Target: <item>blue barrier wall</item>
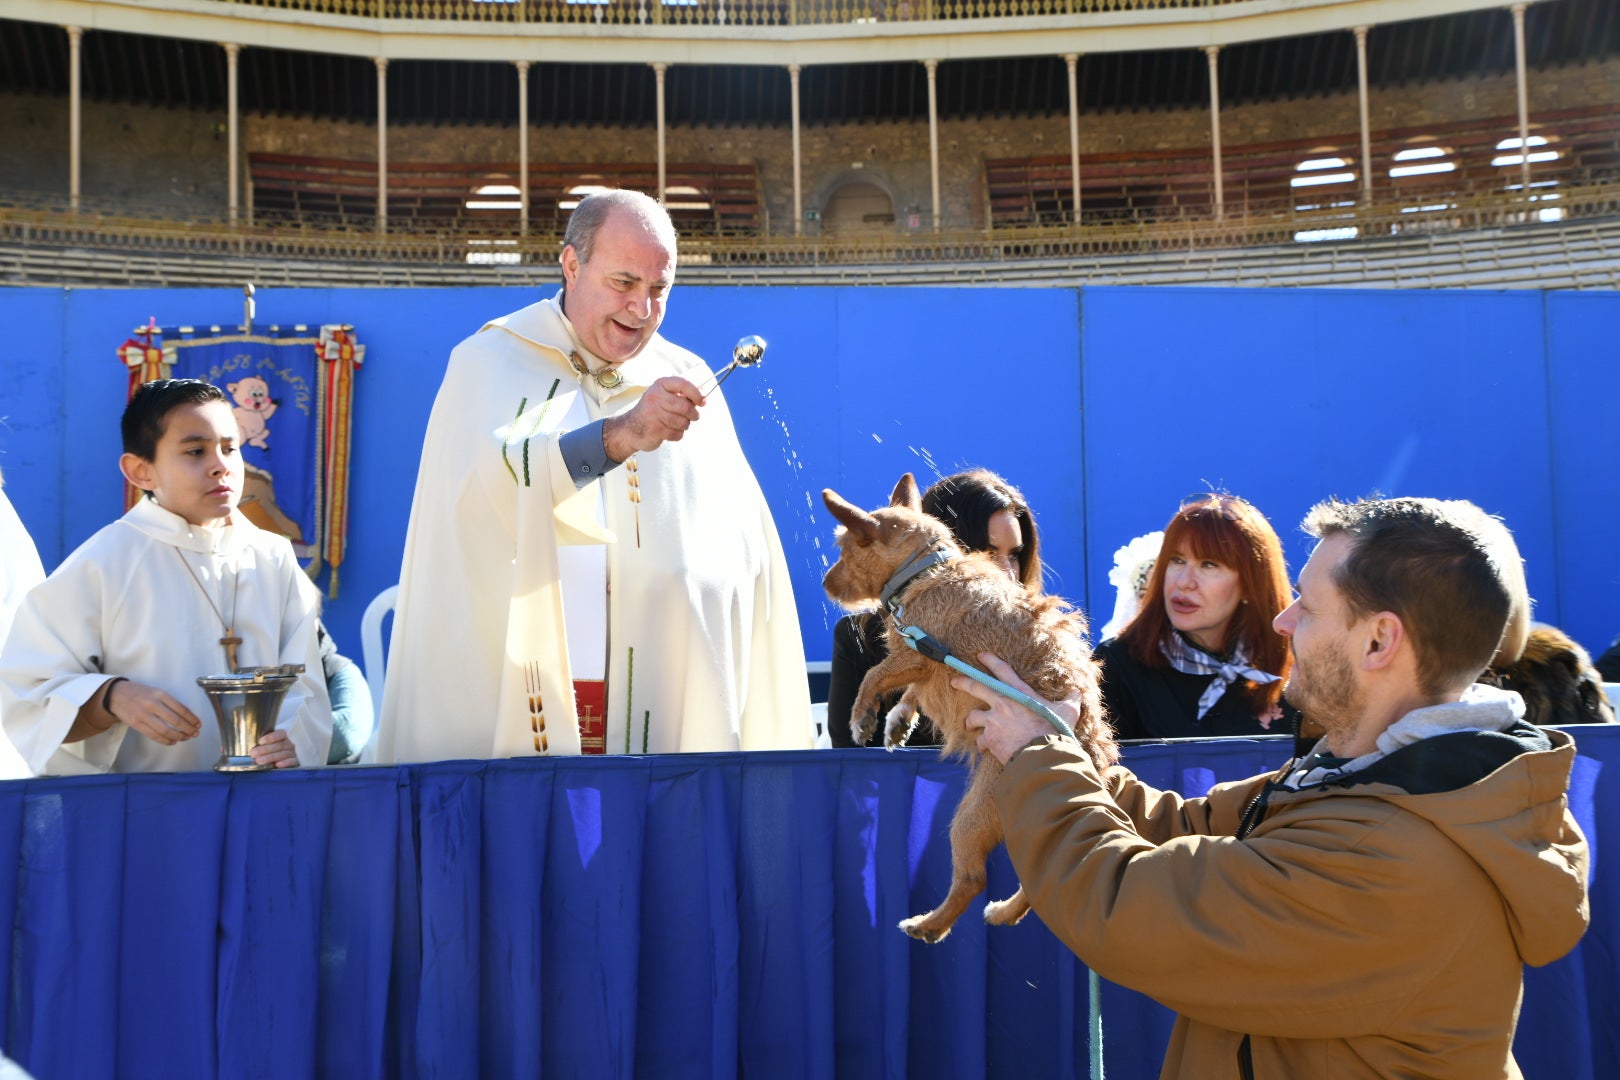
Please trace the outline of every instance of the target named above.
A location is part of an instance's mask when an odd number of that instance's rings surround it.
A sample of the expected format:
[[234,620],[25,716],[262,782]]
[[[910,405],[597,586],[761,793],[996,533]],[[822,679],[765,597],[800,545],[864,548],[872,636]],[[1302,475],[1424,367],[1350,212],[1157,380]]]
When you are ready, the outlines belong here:
[[[39,1078],[160,1076],[167,1080],[518,1076],[874,1080],[881,1078],[1081,1080],[1089,1074],[1087,971],[1034,915],[1010,929],[984,925],[984,899],[1009,896],[1017,884],[1004,851],[987,862],[988,887],[938,946],[908,940],[895,923],[938,902],[950,884],[949,824],[966,771],[922,749],[524,759],[221,776],[205,772],[58,778],[0,783],[0,926],[0,1048]],[[1609,827],[1620,829],[1620,787],[1600,774],[1620,764],[1620,726],[1580,728],[1568,803],[1591,847],[1591,928],[1571,955],[1527,972],[1513,1050],[1526,1080],[1612,1080],[1620,1053],[1620,862],[1599,856]],[[1149,784],[1189,795],[1278,766],[1287,738],[1184,740],[1127,746],[1123,762]],[[1109,1080],[1157,1077],[1173,1016],[1144,995],[1102,983],[1103,1048]],[[1300,972],[1302,986],[1334,975]]]
[[1551,449],[1550,490],[1554,505],[1555,548],[1552,554],[1558,570],[1557,605],[1564,624],[1596,654],[1620,631],[1620,504],[1620,422],[1616,419],[1620,398],[1620,351],[1616,330],[1620,299],[1613,294],[1551,293],[1544,300]]
[[[664,329],[670,338],[718,360],[741,334],[760,333],[771,342],[768,363],[725,384],[745,449],[773,506],[792,568],[809,658],[827,657],[833,611],[818,588],[834,530],[818,494],[826,486],[865,506],[880,504],[903,471],[925,481],[973,464],[996,469],[1022,487],[1039,517],[1051,588],[1108,617],[1114,598],[1105,578],[1116,546],[1165,522],[1183,495],[1215,486],[1250,497],[1276,524],[1296,570],[1309,548],[1295,523],[1319,496],[1382,492],[1471,498],[1507,519],[1526,556],[1539,619],[1560,624],[1595,652],[1620,630],[1620,572],[1610,554],[1620,521],[1620,434],[1606,416],[1620,389],[1612,339],[1620,298],[1612,294],[1104,288],[1064,289],[682,288],[676,292]],[[114,350],[137,324],[237,324],[242,300],[235,290],[100,290],[0,289],[0,312],[10,336],[0,394],[0,468],[49,568],[121,509],[117,419],[125,380]],[[258,323],[353,322],[369,354],[357,386],[350,553],[327,618],[345,652],[358,656],[358,620],[367,601],[396,578],[423,428],[450,348],[483,322],[540,296],[531,289],[336,289],[259,290]]]
[[[1541,293],[1111,288],[1083,290],[1085,391],[1088,413],[1085,481],[1091,544],[1087,562],[1092,595],[1104,595],[1113,551],[1124,539],[1163,525],[1186,494],[1214,487],[1243,495],[1263,510],[1281,535],[1293,571],[1302,566],[1312,542],[1296,527],[1311,504],[1328,495],[1424,495],[1469,499],[1505,518],[1522,548],[1539,619],[1557,623],[1561,617],[1551,461],[1555,436],[1548,412],[1548,362]],[[1583,628],[1591,646],[1620,631],[1618,616],[1610,627],[1591,620]],[[1555,437],[1577,446],[1590,444],[1591,433],[1559,427]],[[1593,366],[1595,353],[1567,358],[1578,371]]]

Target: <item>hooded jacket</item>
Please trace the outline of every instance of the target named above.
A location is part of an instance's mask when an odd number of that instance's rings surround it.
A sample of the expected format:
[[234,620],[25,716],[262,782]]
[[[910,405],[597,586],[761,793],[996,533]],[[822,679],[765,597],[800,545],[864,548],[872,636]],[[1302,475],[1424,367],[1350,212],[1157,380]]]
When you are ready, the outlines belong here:
[[1545,965],[1572,950],[1587,926],[1587,845],[1566,805],[1574,740],[1510,718],[1503,730],[1455,730],[1416,739],[1336,768],[1291,761],[1279,773],[1215,787],[1205,798],[1188,799],[1148,787],[1120,766],[1100,776],[1074,742],[1050,736],[1013,756],[996,784],[996,799],[1013,863],[1038,915],[1084,962],[1109,980],[1147,994],[1179,1013],[1160,1076],[1189,1078],[1520,1077],[1510,1049],[1522,992],[1522,964]]

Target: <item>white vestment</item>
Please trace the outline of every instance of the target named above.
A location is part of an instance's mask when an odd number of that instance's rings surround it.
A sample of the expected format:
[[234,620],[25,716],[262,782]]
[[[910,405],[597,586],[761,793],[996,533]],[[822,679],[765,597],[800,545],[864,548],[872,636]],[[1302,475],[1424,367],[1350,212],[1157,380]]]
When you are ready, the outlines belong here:
[[[0,720],[33,774],[186,771],[210,769],[222,753],[216,716],[196,678],[228,673],[220,615],[231,618],[240,667],[303,663],[306,670],[284,699],[277,727],[287,732],[303,765],[325,765],[333,722],[314,630],[319,598],[285,538],[259,529],[238,512],[224,528],[194,526],[145,497],[120,519],[97,532],[25,598],[0,656]],[[197,737],[166,747],[119,723],[90,739],[63,745],[79,709],[116,676],[160,688],[184,704],[203,724]]]
[[[572,680],[606,659],[608,753],[748,750],[810,747],[809,703],[802,644],[787,566],[767,504],[737,440],[724,398],[714,392],[682,440],[644,452],[578,491],[558,448],[559,436],[596,419],[626,412],[656,379],[676,374],[707,390],[713,375],[700,359],[655,335],[640,354],[619,366],[624,385],[607,391],[568,362],[575,350],[592,372],[605,365],[579,345],[555,298],[492,322],[454,349],[429,421],[404,555],[376,754],[384,762],[580,753]],[[602,604],[592,558],[606,570],[608,601]],[[565,602],[602,611],[565,613]]]
[[[0,490],[0,647],[4,643],[16,611],[28,591],[44,579],[45,575],[36,546],[3,490]],[[28,776],[26,767],[8,739],[0,736],[0,779],[14,779]]]
[[4,642],[15,612],[28,591],[44,579],[45,575],[37,549],[5,493],[0,489],[0,646]]

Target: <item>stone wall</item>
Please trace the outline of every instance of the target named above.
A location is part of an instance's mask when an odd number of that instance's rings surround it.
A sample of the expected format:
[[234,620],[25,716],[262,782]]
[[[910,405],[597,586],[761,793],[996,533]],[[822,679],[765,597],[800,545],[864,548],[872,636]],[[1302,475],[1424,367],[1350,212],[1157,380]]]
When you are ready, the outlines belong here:
[[[85,196],[136,201],[163,209],[222,214],[227,203],[225,115],[86,102],[84,113],[83,189]],[[845,181],[864,180],[890,192],[900,225],[929,226],[931,203],[928,125],[922,122],[805,127],[801,130],[804,210],[814,213]],[[980,227],[984,220],[982,162],[987,158],[1069,153],[1066,114],[1032,118],[951,120],[940,123],[940,183],[943,223],[948,227]],[[791,131],[785,127],[671,127],[666,134],[667,160],[757,165],[773,232],[790,232],[793,210]],[[0,191],[65,195],[68,177],[66,100],[0,94],[0,127],[8,149],[0,159]],[[1509,75],[1373,90],[1368,103],[1374,130],[1516,114],[1514,79]],[[1324,144],[1355,152],[1358,138],[1357,97],[1352,94],[1228,106],[1221,112],[1223,146],[1323,135]],[[1084,113],[1080,119],[1081,154],[1201,147],[1211,142],[1207,110]],[[260,151],[375,160],[376,132],[370,125],[245,114],[241,121],[242,152]],[[518,135],[514,126],[449,127],[393,125],[388,132],[390,161],[517,161]],[[531,132],[530,153],[535,162],[654,161],[657,153],[653,128],[536,127]],[[1533,72],[1530,81],[1530,114],[1620,101],[1620,59]]]
[[[222,215],[228,206],[227,114],[85,102],[82,110],[81,191],[86,197],[161,211],[167,215],[196,211],[212,216]],[[0,94],[0,135],[6,149],[0,155],[0,192],[26,193],[65,198],[69,192],[69,105],[66,99]]]

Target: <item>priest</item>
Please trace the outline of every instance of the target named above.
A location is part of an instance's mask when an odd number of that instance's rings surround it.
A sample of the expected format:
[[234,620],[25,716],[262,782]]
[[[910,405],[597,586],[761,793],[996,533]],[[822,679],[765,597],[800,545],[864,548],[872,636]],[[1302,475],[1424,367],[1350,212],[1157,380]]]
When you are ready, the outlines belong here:
[[812,739],[803,651],[786,563],[770,512],[737,440],[727,408],[704,361],[657,335],[676,273],[676,237],[664,207],[644,195],[620,189],[585,198],[570,218],[561,259],[565,286],[559,294],[489,323],[454,350],[428,424],[403,560],[376,758],[385,762],[523,756],[808,748]]

